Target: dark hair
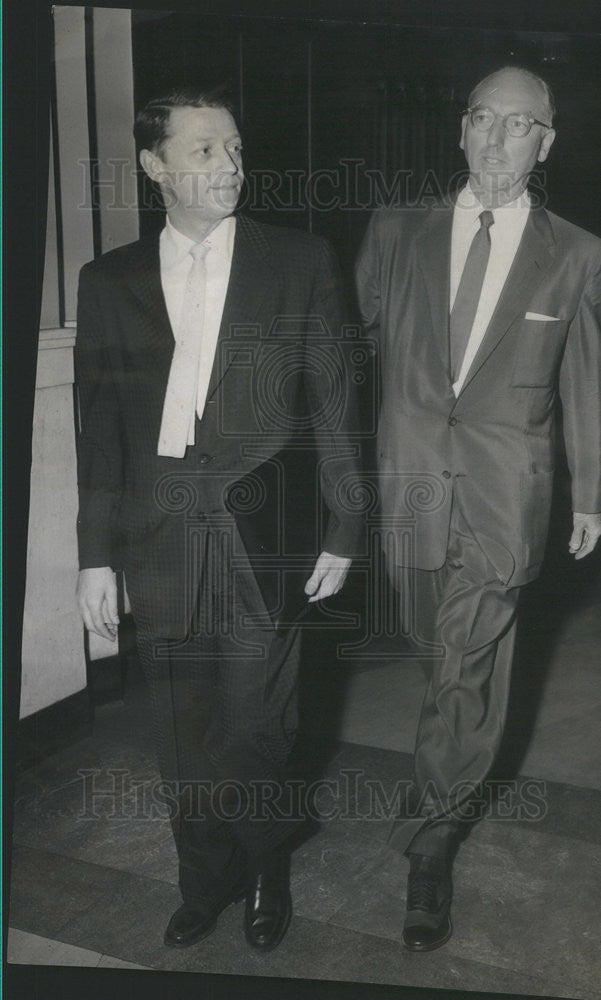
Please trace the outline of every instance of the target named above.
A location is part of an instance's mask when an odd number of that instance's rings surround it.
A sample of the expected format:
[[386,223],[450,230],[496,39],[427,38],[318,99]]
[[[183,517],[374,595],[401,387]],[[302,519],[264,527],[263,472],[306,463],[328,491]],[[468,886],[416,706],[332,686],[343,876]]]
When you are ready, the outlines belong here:
[[156,154],[161,155],[163,145],[168,137],[168,128],[172,107],[222,108],[233,114],[232,101],[228,98],[225,84],[212,89],[202,89],[194,87],[173,88],[162,96],[151,100],[137,113],[134,126],[134,136],[138,149],[147,149]]

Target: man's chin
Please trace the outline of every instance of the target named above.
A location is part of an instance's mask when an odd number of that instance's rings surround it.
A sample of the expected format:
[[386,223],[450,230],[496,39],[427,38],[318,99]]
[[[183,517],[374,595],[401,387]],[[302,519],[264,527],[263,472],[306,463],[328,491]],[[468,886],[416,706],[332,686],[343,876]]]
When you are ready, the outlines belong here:
[[240,195],[240,187],[224,188],[217,189],[212,192],[212,201],[216,212],[226,215],[234,211],[238,202]]
[[474,189],[477,193],[486,196],[487,201],[496,202],[502,202],[511,200],[519,195],[518,185],[516,185],[513,177],[509,177],[506,171],[498,170],[486,170],[472,176],[471,182]]
[[514,178],[507,170],[501,167],[488,166],[476,173],[476,180],[479,186],[486,188],[494,188],[498,190],[500,187],[508,188],[512,185]]

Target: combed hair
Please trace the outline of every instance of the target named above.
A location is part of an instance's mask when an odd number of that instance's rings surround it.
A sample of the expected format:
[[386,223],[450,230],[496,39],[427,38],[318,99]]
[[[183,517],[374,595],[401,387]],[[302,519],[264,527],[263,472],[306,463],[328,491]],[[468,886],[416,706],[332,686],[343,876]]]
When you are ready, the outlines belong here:
[[147,149],[160,157],[165,142],[168,138],[168,128],[172,109],[177,107],[222,108],[234,115],[233,107],[225,86],[221,86],[211,89],[202,89],[193,87],[173,88],[162,96],[152,99],[137,113],[134,126],[134,136],[138,150]]
[[491,77],[508,70],[519,72],[538,84],[542,88],[545,98],[549,119],[549,124],[551,124],[556,111],[554,96],[548,83],[542,78],[533,72],[521,66],[506,65],[488,75],[475,86],[469,95],[468,106],[472,108],[473,99],[478,89]]

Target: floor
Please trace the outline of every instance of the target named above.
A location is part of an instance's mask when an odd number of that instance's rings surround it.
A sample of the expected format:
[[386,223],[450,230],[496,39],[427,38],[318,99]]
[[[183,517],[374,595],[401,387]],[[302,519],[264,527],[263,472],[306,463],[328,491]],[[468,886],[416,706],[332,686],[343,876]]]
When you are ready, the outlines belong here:
[[15,811],[8,961],[15,963],[141,968],[375,983],[599,1000],[601,996],[601,683],[601,577],[598,560],[588,567],[554,563],[525,597],[503,773],[515,776],[461,848],[455,866],[454,935],[444,948],[428,955],[407,954],[400,945],[408,862],[387,848],[386,804],[411,774],[411,752],[424,681],[419,668],[397,637],[381,635],[336,657],[337,633],[309,633],[301,693],[303,727],[297,754],[310,775],[327,780],[316,790],[314,830],[293,854],[292,885],[295,912],[290,929],[278,951],[262,957],[246,948],[242,930],[242,903],[225,910],[213,935],[195,947],[177,953],[162,946],[163,925],[179,901],[175,854],[168,821],[143,796],[157,776],[147,726],[146,693],[142,682],[131,677],[124,700],[97,709],[94,734],[45,760],[19,778]]

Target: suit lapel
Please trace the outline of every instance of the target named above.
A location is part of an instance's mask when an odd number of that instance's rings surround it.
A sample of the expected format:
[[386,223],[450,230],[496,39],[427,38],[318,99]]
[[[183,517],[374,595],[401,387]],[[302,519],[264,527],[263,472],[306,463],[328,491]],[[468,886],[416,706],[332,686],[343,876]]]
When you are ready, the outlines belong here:
[[435,207],[427,219],[422,232],[416,242],[418,259],[426,286],[432,321],[432,329],[437,342],[445,372],[448,374],[450,368],[449,349],[449,305],[451,238],[454,202],[449,201]]
[[551,227],[547,214],[543,208],[531,210],[517,252],[490,322],[461,389],[462,393],[485,363],[517,317],[524,314],[533,294],[545,273],[553,262],[555,254],[555,245]]
[[[232,342],[235,327],[251,324],[256,320],[262,301],[275,282],[275,274],[269,262],[270,245],[264,234],[263,227],[243,215],[237,218],[231,270],[207,399],[212,396],[235,358],[236,350]],[[124,279],[130,290],[142,305],[146,336],[151,347],[163,358],[167,377],[175,343],[161,283],[160,271],[159,238],[157,234],[139,241],[134,250],[130,266],[124,275]]]
[[161,353],[171,356],[174,345],[174,337],[170,322],[162,287],[160,273],[159,234],[141,240],[136,246],[130,266],[124,275],[124,279],[130,290],[143,306],[143,317],[150,346],[155,348]]
[[212,396],[225,376],[240,348],[249,344],[247,338],[236,347],[235,338],[236,327],[248,326],[256,321],[262,303],[267,294],[274,286],[276,277],[269,260],[271,249],[262,226],[241,214],[237,219],[231,270],[207,398]]

